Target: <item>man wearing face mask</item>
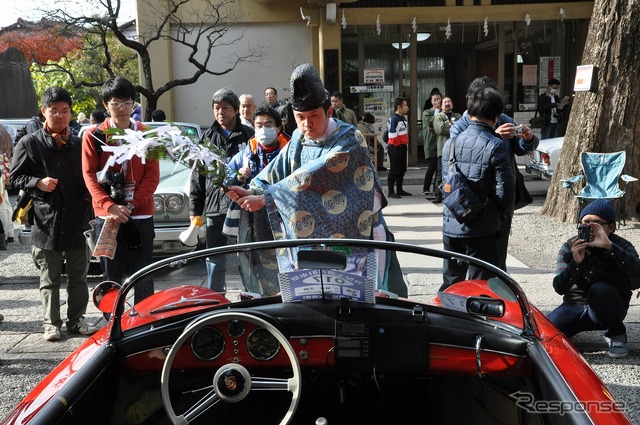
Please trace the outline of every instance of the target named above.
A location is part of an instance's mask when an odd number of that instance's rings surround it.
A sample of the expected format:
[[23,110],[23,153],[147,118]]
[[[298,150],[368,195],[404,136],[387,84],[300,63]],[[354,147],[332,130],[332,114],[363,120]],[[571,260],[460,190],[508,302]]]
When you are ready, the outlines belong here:
[[[255,134],[246,147],[232,158],[229,165],[231,169],[236,171],[238,175],[234,180],[233,184],[247,188],[249,187],[249,182],[273,160],[291,139],[284,133],[281,116],[271,107],[265,105],[259,107],[255,112],[254,124]],[[223,233],[228,236],[237,239],[238,243],[272,240],[273,236],[269,228],[267,213],[265,209],[252,212],[244,211],[236,202],[230,202],[224,224]],[[260,282],[277,281],[272,279],[261,279],[268,271],[262,267],[262,261],[252,261],[243,253],[239,258],[245,286],[248,291],[265,295],[272,295],[277,293],[278,288],[260,284]]]
[[559,101],[559,91],[560,81],[554,78],[549,80],[547,89],[539,97],[537,107],[539,114],[544,118],[544,125],[541,131],[541,139],[557,138],[558,123],[560,122],[562,109],[563,109],[567,102],[566,98]]

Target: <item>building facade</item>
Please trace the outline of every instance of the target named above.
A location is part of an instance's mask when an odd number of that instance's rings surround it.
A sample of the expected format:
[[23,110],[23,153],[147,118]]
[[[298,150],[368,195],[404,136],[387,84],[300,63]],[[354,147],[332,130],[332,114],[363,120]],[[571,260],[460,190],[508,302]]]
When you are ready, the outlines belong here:
[[[506,112],[522,122],[532,115],[537,95],[551,77],[561,80],[561,95],[571,95],[576,66],[580,64],[594,1],[543,2],[534,0],[419,0],[401,2],[374,0],[328,1],[316,0],[236,0],[228,4],[228,22],[233,24],[212,53],[215,57],[214,72],[226,69],[234,58],[258,50],[260,55],[237,65],[232,72],[222,75],[205,74],[194,84],[177,87],[161,98],[159,107],[169,112],[175,121],[191,121],[206,127],[211,124],[211,96],[218,88],[229,87],[239,94],[250,92],[260,104],[266,87],[276,87],[280,101],[287,99],[290,73],[300,63],[311,62],[318,68],[329,91],[339,90],[343,93],[346,105],[361,115],[368,111],[384,120],[389,114],[393,98],[401,95],[408,98],[410,105],[411,146],[409,152],[410,165],[419,161],[418,138],[421,112],[433,86],[453,99],[455,111],[462,112],[465,108],[465,95],[468,84],[474,77],[486,75],[498,82],[505,99]],[[191,77],[194,70],[188,59],[188,51],[177,43],[155,42],[152,51],[154,83],[158,85],[171,79]],[[144,38],[153,27],[155,16],[147,1],[138,1],[138,35]],[[192,0],[191,13],[183,12],[179,20],[193,26],[201,25],[204,0]]]

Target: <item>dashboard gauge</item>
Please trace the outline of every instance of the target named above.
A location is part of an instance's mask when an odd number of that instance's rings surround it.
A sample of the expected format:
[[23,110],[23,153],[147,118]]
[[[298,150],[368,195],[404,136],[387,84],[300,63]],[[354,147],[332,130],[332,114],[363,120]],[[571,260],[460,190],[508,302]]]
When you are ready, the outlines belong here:
[[251,356],[256,359],[265,361],[274,357],[279,352],[280,345],[277,339],[268,331],[263,328],[257,328],[248,335],[247,340],[247,348]]
[[244,334],[245,330],[245,326],[243,322],[239,320],[233,320],[228,324],[227,328],[228,334],[233,338],[238,338]]
[[218,357],[223,351],[225,344],[224,336],[216,327],[205,327],[194,333],[191,342],[191,348],[193,352],[199,359],[206,360],[212,360]]

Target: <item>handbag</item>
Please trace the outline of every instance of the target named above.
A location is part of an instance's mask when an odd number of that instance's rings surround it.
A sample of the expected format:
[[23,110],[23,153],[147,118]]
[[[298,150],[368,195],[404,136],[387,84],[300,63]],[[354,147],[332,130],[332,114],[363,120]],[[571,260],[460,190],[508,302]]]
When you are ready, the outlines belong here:
[[544,126],[544,118],[540,115],[538,115],[538,109],[536,109],[535,113],[533,118],[529,120],[530,127],[533,128],[543,128]]
[[515,170],[515,200],[514,209],[519,209],[524,207],[532,203],[533,199],[525,185],[523,176],[517,168]]
[[451,143],[449,165],[449,172],[446,181],[443,182],[441,189],[444,205],[456,219],[460,223],[466,223],[477,217],[482,211],[488,201],[488,197],[484,193],[478,194],[471,186],[466,176],[460,171],[455,158],[455,137]]
[[29,212],[33,204],[33,200],[30,194],[24,190],[20,190],[12,213],[12,220],[20,224],[27,224],[28,220]]

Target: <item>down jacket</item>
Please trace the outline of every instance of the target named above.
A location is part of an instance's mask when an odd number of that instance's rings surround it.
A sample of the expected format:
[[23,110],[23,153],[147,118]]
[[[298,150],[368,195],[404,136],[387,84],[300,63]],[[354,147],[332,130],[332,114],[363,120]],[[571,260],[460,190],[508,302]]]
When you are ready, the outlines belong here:
[[449,173],[449,162],[451,145],[455,142],[455,156],[459,169],[472,183],[476,181],[474,187],[488,196],[488,201],[479,216],[469,222],[462,224],[457,221],[447,208],[443,208],[443,235],[454,238],[461,238],[485,236],[498,231],[500,223],[500,215],[512,212],[514,203],[515,183],[515,177],[508,147],[494,132],[490,126],[484,123],[472,121],[467,129],[454,138],[449,139],[443,147],[442,160],[442,174],[443,182],[447,180]]

